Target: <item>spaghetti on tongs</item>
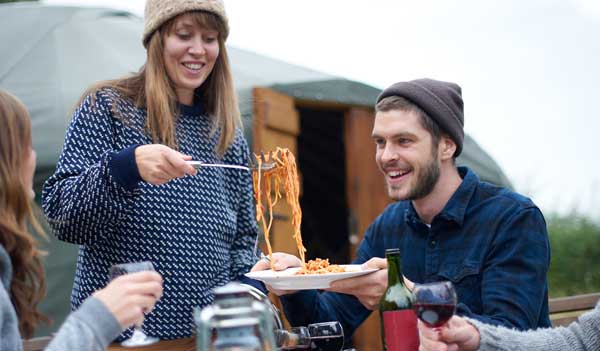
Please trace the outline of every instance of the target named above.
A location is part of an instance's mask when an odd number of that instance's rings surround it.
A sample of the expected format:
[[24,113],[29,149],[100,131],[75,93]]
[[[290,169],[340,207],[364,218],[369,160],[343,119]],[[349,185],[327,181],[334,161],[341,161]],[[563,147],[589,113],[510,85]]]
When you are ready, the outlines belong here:
[[[301,227],[302,213],[299,202],[300,188],[295,158],[289,149],[279,147],[267,154],[255,155],[257,165],[253,169],[253,175],[254,195],[256,203],[256,219],[262,226],[270,261],[271,269],[275,271],[272,256],[272,248],[269,235],[273,221],[273,208],[282,197],[280,189],[283,188],[286,201],[292,209],[292,225],[294,229],[293,237],[296,243],[303,268],[296,274],[318,274],[344,271],[344,268],[336,265],[329,265],[329,261],[319,259],[305,263],[305,255],[306,249],[303,244],[301,234]],[[274,167],[261,169],[263,163],[273,163]],[[268,219],[265,213],[265,203],[268,210]]]
[[[300,258],[304,266],[306,249],[303,244],[300,229],[302,214],[299,202],[299,182],[295,158],[289,149],[279,148],[262,156],[255,155],[257,162],[257,166],[253,171],[254,194],[256,202],[256,220],[262,224],[265,239],[267,246],[272,269],[274,270],[272,255],[272,248],[270,243],[269,234],[273,221],[273,208],[282,197],[280,188],[283,187],[286,200],[292,210],[292,225],[294,229],[293,237],[295,240],[299,252]],[[272,162],[276,165],[269,169],[261,170],[262,162]],[[268,224],[265,214],[265,208],[262,201],[265,201],[268,209]]]

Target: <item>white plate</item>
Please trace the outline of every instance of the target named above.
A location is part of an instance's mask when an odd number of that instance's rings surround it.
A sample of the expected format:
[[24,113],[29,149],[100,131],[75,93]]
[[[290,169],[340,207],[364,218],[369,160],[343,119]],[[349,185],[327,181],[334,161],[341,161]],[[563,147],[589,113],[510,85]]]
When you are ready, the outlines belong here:
[[279,271],[266,270],[262,271],[249,272],[245,274],[247,277],[261,281],[275,289],[287,290],[325,289],[330,287],[330,283],[336,280],[360,276],[376,271],[377,269],[362,270],[360,265],[340,265],[346,268],[346,272],[336,273],[317,274],[307,275],[294,275],[300,269],[299,267],[289,268],[285,270]]

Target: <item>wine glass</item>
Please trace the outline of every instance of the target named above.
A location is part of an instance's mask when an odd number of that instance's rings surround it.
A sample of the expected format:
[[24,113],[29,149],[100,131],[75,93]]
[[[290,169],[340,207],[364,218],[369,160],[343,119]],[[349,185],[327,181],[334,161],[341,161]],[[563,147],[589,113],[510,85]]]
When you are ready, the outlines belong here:
[[276,345],[278,350],[284,350],[291,351],[304,350],[306,351],[310,349],[310,337],[309,332],[307,327],[293,327],[288,331],[284,329],[279,329],[275,330],[275,335]]
[[344,334],[342,326],[339,321],[332,321],[330,322],[326,322],[309,324],[308,327],[311,343],[311,350],[316,351],[339,351],[343,349],[344,341]]
[[[110,270],[110,281],[122,275],[144,271],[155,271],[153,264],[147,260],[142,262],[126,263],[113,265]],[[141,323],[140,325],[136,324],[134,328],[132,336],[128,339],[123,341],[121,345],[125,347],[136,347],[150,345],[159,341],[159,338],[148,336],[143,332]]]
[[438,328],[445,324],[452,316],[456,312],[457,296],[453,284],[448,281],[439,282],[415,285],[413,292],[414,301],[413,308],[419,319],[430,328]]

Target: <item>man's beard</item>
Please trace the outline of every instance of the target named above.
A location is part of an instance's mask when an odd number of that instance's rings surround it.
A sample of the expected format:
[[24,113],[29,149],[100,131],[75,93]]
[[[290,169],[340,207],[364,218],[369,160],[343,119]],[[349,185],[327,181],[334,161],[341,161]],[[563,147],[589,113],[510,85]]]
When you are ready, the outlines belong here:
[[417,180],[415,185],[406,197],[406,200],[417,200],[423,198],[431,193],[439,179],[440,175],[440,168],[435,157],[432,157],[430,160],[422,170],[424,171],[420,174]]
[[388,188],[389,196],[393,199],[398,201],[407,200],[417,200],[423,198],[432,192],[440,176],[440,169],[436,157],[437,150],[433,150],[431,157],[422,169],[421,173],[417,175],[416,184],[409,191],[407,195],[403,197],[395,197],[393,194],[393,188]]

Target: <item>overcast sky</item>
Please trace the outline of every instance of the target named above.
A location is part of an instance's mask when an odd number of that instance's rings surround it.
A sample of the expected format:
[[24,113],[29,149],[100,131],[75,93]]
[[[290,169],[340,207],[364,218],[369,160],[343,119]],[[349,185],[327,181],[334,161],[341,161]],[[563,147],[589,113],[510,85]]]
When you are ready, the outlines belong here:
[[[545,212],[558,211],[564,213],[574,209],[600,219],[600,159],[597,155],[600,126],[598,109],[600,70],[600,0],[431,0],[427,1],[389,0],[356,1],[349,0],[225,0],[231,28],[228,44],[324,72],[341,76],[383,88],[397,81],[426,77],[454,81],[462,85],[465,104],[465,130],[499,163],[518,190],[531,197]],[[143,15],[144,0],[48,0],[45,2],[117,7]]]

